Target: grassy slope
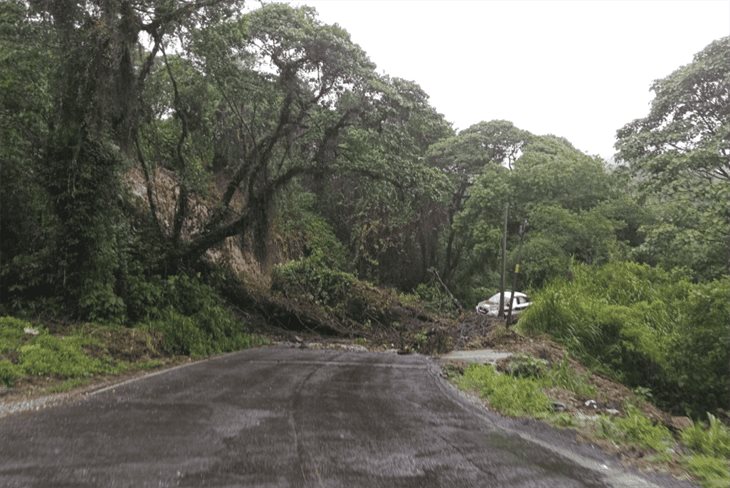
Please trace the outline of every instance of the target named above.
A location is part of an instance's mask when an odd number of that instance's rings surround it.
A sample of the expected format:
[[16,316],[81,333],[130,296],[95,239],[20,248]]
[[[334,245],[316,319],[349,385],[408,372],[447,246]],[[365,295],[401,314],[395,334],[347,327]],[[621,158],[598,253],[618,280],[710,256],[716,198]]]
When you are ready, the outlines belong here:
[[[509,416],[538,418],[558,427],[573,428],[584,438],[617,453],[630,462],[644,468],[665,470],[679,476],[690,475],[707,488],[730,487],[730,429],[710,415],[708,423],[697,423],[684,429],[670,428],[672,417],[660,411],[639,394],[590,371],[564,353],[561,347],[544,338],[527,338],[503,329],[486,340],[493,346],[514,351],[518,354],[494,367],[488,365],[452,366],[446,368],[450,378],[461,388],[477,395],[496,411]],[[590,400],[597,400],[596,408],[584,403]]]
[[[159,323],[131,328],[120,326],[92,324],[80,324],[63,327],[56,327],[53,333],[46,327],[11,317],[0,317],[0,385],[5,387],[6,391],[39,394],[65,391],[110,377],[160,367],[178,362],[189,357],[199,357],[205,354],[178,353],[180,339],[172,332],[178,324],[168,324],[165,328]],[[266,339],[241,332],[235,336],[235,341],[220,339],[217,344],[208,339],[205,344],[219,346],[210,353],[232,350],[265,343]]]

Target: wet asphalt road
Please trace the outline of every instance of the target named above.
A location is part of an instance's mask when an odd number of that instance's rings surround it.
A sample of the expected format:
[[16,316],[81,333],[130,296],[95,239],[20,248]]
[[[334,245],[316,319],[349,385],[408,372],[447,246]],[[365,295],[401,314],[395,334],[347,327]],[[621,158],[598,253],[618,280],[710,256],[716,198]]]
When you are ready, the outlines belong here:
[[430,360],[419,356],[268,348],[246,351],[187,366],[108,389],[70,403],[35,412],[19,413],[0,419],[0,487],[156,487],[160,486],[275,487],[586,487],[619,486],[599,471],[585,468],[501,428],[479,415],[478,410],[447,386]]

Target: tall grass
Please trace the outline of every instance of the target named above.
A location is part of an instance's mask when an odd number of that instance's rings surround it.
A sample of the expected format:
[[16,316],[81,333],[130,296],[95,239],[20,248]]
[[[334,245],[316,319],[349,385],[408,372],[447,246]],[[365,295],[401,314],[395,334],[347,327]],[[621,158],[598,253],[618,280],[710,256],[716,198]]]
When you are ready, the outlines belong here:
[[498,373],[491,365],[471,365],[457,381],[458,385],[463,389],[473,391],[488,401],[493,408],[501,413],[511,416],[519,416],[544,417],[550,412],[551,402],[542,390],[540,382],[534,378],[524,377],[517,377]]
[[523,316],[519,326],[523,332],[530,334],[546,333],[557,339],[584,363],[631,386],[648,388],[662,406],[678,413],[689,413],[697,416],[730,405],[730,279],[694,285],[679,271],[671,272],[633,263],[611,263],[601,267],[577,265],[572,268],[572,280],[559,280],[551,283],[538,293],[532,306]]

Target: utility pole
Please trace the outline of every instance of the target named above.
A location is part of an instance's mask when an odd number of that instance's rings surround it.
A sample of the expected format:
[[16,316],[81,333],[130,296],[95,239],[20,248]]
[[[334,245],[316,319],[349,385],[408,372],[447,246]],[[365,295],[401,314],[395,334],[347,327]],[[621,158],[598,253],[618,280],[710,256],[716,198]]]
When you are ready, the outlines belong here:
[[514,302],[514,294],[517,287],[517,283],[518,275],[520,272],[520,263],[522,243],[524,234],[527,227],[527,221],[526,219],[520,224],[519,231],[519,241],[517,249],[516,263],[515,265],[512,284],[512,293],[510,298],[509,309],[507,319],[507,326],[508,328],[512,321],[513,306]]
[[509,202],[505,203],[504,221],[502,243],[502,263],[500,281],[500,299],[498,317],[504,318],[505,292],[506,267],[507,259],[507,237],[509,213]]

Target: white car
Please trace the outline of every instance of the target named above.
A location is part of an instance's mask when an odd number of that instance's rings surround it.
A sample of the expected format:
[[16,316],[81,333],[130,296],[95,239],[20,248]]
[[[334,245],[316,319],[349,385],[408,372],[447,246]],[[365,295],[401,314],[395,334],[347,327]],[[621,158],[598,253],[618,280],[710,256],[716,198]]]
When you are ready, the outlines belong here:
[[[500,297],[499,292],[488,299],[481,302],[476,306],[476,313],[494,317],[498,316]],[[512,315],[517,316],[529,306],[531,305],[529,298],[524,293],[518,292],[514,292],[514,301],[512,307]],[[504,291],[504,316],[508,315],[509,312],[510,300],[513,294],[511,291]]]

